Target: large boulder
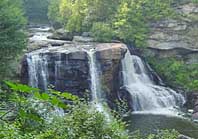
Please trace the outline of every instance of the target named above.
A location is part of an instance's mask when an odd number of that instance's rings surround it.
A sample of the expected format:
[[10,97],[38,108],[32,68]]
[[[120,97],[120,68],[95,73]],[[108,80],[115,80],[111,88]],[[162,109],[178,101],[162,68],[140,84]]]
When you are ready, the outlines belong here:
[[85,43],[94,42],[94,39],[90,37],[76,36],[74,36],[73,41],[76,42],[80,42]]
[[63,29],[57,29],[59,30],[55,30],[54,33],[47,37],[50,39],[63,40],[68,41],[72,41],[74,36],[74,35],[78,35],[76,33],[70,32]]
[[[55,36],[54,40],[52,36],[54,35],[51,30],[53,30],[50,27],[46,26],[30,26],[28,34],[29,34],[28,37],[29,35],[28,46],[27,48],[28,52],[29,52],[40,49],[46,47],[63,46],[64,44],[68,44],[72,43],[70,41],[62,40],[57,37],[57,39]],[[60,32],[59,35],[61,34]]]
[[97,44],[96,47],[96,57],[100,64],[99,67],[101,71],[100,75],[101,79],[102,89],[104,92],[107,99],[109,105],[113,108],[115,106],[115,102],[120,99],[120,93],[124,92],[122,91],[123,92],[118,91],[121,89],[119,88],[122,80],[121,77],[121,61],[124,57],[125,54],[127,50],[127,46],[125,44],[119,43],[103,43],[101,44]]

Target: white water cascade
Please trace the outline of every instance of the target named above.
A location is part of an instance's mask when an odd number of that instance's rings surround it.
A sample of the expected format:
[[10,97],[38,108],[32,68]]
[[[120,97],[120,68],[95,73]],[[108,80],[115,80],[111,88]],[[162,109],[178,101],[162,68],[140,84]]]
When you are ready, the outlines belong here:
[[[48,77],[49,79],[48,70],[48,65],[47,56],[38,55],[40,54],[38,53],[31,53],[27,55],[28,70],[29,78],[29,84],[31,87],[40,88],[44,90],[44,91],[48,91]],[[52,112],[51,115],[53,114],[57,116],[64,116],[64,110],[56,107]],[[42,106],[40,106],[42,110],[43,105],[41,104],[40,105]],[[44,109],[41,113],[47,109],[43,108]],[[57,68],[58,64],[57,64],[55,68]],[[50,113],[48,116],[49,119],[50,115]]]
[[47,65],[48,67],[47,57],[45,56],[41,56],[38,54],[30,54],[28,55],[27,56],[28,67],[29,77],[29,85],[36,88],[41,88],[46,91],[47,90],[48,80],[48,69]]
[[102,101],[103,103],[103,100],[101,96],[102,91],[101,88],[99,73],[96,62],[95,50],[94,49],[90,49],[92,50],[86,51],[89,57],[89,61],[90,69],[89,67],[90,72],[88,73],[90,73],[91,83],[92,101],[93,104],[97,110],[101,112],[105,112],[103,106]]
[[177,93],[173,90],[169,88],[163,86],[159,86],[154,83],[150,78],[148,75],[146,68],[141,58],[135,55],[131,55],[129,51],[128,51],[125,56],[125,57],[122,61],[122,66],[123,72],[122,70],[123,78],[123,84],[127,90],[131,95],[133,103],[133,107],[134,111],[155,112],[153,111],[157,112],[162,113],[171,109],[173,109],[177,106],[177,102],[179,102],[183,104],[185,101],[184,97],[180,94]]

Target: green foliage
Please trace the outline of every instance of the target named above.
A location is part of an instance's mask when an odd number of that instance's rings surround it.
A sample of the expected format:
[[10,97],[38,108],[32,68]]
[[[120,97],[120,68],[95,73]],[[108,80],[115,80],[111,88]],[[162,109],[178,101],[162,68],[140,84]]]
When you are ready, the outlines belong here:
[[61,21],[61,19],[59,15],[60,8],[59,7],[60,0],[50,0],[49,6],[48,9],[48,14],[49,20],[53,20],[53,22],[55,22],[60,23]]
[[38,89],[29,87],[29,86],[24,85],[20,84],[16,84],[9,82],[4,82],[6,83],[6,87],[9,87],[9,89],[4,88],[4,89],[0,91],[0,98],[2,102],[2,103],[1,107],[3,111],[1,111],[0,119],[6,121],[15,121],[19,124],[18,127],[26,131],[27,131],[31,130],[35,128],[42,127],[44,121],[45,121],[46,117],[50,117],[50,112],[48,111],[54,111],[55,107],[67,110],[70,106],[69,104],[65,104],[64,102],[65,100],[75,102],[73,101],[78,101],[78,97],[77,97],[66,92],[62,93],[53,90],[49,90],[48,93],[43,93]]
[[39,23],[46,23],[48,20],[48,16],[47,16],[49,1],[51,0],[23,0],[24,2],[24,8],[27,16],[30,22]]
[[[107,120],[105,115],[97,111],[97,110],[85,103],[78,101],[78,97],[72,95],[67,92],[63,93],[49,89],[48,93],[41,93],[39,89],[29,87],[25,85],[8,82],[6,82],[0,90],[0,99],[3,105],[0,106],[0,138],[5,139],[24,139],[28,138],[33,139],[74,139],[78,138],[85,139],[104,139],[108,138],[119,139],[127,139],[129,138],[128,134],[125,130],[125,125],[122,121],[112,117],[110,121]],[[62,117],[54,115],[54,116],[49,112],[56,107],[59,107],[64,109],[68,112]],[[63,104],[63,99],[68,101],[72,101],[74,103],[70,105]],[[50,117],[48,117],[44,114],[50,114]],[[63,105],[68,107],[62,107]],[[4,109],[6,111],[1,111]],[[42,104],[42,107],[39,105]]]
[[116,33],[118,37],[126,42],[132,42],[137,45],[135,46],[141,47],[146,46],[146,40],[148,35],[149,29],[149,24],[153,21],[159,20],[163,18],[171,16],[173,12],[173,10],[171,10],[171,1],[157,0],[159,1],[153,0],[123,0],[119,7],[118,11],[115,17],[114,24],[116,31]]
[[76,1],[70,0],[61,0],[60,7],[60,12],[59,14],[62,19],[61,18],[62,23],[67,30],[70,31],[77,32],[81,32],[83,28],[82,26],[84,18],[87,13],[87,0],[74,0]]
[[174,58],[158,59],[151,58],[149,61],[150,63],[159,74],[166,80],[169,85],[178,86],[190,92],[197,91],[198,91],[198,64],[186,64],[184,61],[175,59]]
[[159,20],[163,18],[173,16],[174,13],[171,7],[172,0],[165,1],[163,0],[121,0],[74,0],[76,1],[70,0],[61,0],[59,4],[56,3],[56,6],[51,4],[49,8],[49,13],[53,12],[60,16],[54,16],[53,14],[49,14],[49,18],[52,20],[57,21],[57,17],[61,17],[58,20],[67,30],[75,32],[92,31],[94,36],[97,41],[111,41],[112,37],[117,38],[126,42],[131,42],[135,44],[140,47],[146,45],[147,34],[149,31],[149,23],[153,21]]
[[41,129],[40,127],[36,128],[35,128],[31,131],[21,132],[21,129],[16,123],[8,124],[5,122],[0,122],[2,123],[0,127],[0,129],[4,129],[0,131],[0,137],[3,139],[9,138],[18,139],[20,138],[25,139],[25,137],[31,138],[34,139],[79,139],[77,138],[86,139],[104,139],[108,138],[113,139],[128,139],[129,137],[126,131],[125,130],[125,124],[119,120],[113,119],[112,120],[108,122],[103,114],[96,111],[96,110],[92,109],[88,106],[85,104],[81,103],[77,105],[76,105],[63,117],[54,117],[52,121],[50,123],[48,122],[44,122]]
[[[84,139],[103,139],[107,138],[118,139],[126,139],[128,138],[128,134],[125,130],[125,126],[121,121],[114,119],[112,119],[112,121],[107,122],[106,118],[103,113],[101,113],[91,108],[85,104],[81,103],[80,104],[73,107],[72,109],[64,118],[56,120],[52,124],[48,125],[48,129],[50,129],[52,134],[47,137],[54,139],[58,138],[65,139],[63,138],[75,139],[79,138]],[[58,124],[58,132],[57,130],[56,132],[57,126]]]
[[129,2],[122,2],[115,17],[115,21],[113,23],[116,30],[115,31],[118,37],[126,42],[131,42],[135,44],[137,45],[135,46],[141,46],[145,45],[146,34],[148,31],[146,25],[146,23],[144,23],[144,17],[141,12],[142,12],[141,10],[137,10],[135,9],[137,5],[135,3],[131,1]]
[[198,0],[192,0],[193,3],[197,4],[198,2]]
[[23,16],[22,5],[20,0],[14,0],[16,1],[10,0],[1,0],[0,3],[0,68],[0,79],[2,79],[6,77],[8,68],[9,67],[11,62],[15,60],[25,47],[26,46],[26,42],[25,35],[23,31],[26,21],[24,17]]
[[[130,139],[140,139],[145,138],[139,133],[141,132],[133,133],[130,137],[126,129],[126,125],[121,119],[110,116],[110,119],[108,119],[103,112],[99,112],[87,103],[78,101],[78,97],[72,95],[68,93],[62,93],[52,90],[47,93],[41,93],[39,89],[29,87],[25,85],[8,82],[5,82],[0,90],[0,99],[3,105],[0,106],[0,111],[1,113],[7,104],[7,112],[0,115],[0,138],[5,139],[70,139]],[[51,115],[53,114],[49,112],[54,108],[58,106],[57,104],[61,102],[63,98],[67,100],[72,100],[74,103],[70,107],[64,108],[67,112],[64,116]],[[145,139],[176,139],[178,132],[174,131],[161,131],[157,134],[150,135]],[[49,113],[51,117],[47,117],[41,111],[48,109],[45,113]],[[55,103],[52,103],[51,100],[55,95],[56,97]],[[43,106],[39,107],[42,102]],[[32,101],[32,99],[36,100],[38,101]],[[12,112],[14,114],[9,114]]]
[[104,23],[94,23],[91,32],[92,30],[92,32],[94,36],[96,41],[105,42],[110,42],[112,40],[113,36],[112,32],[113,34],[113,32],[109,25]]
[[171,131],[167,130],[163,130],[165,131],[160,131],[156,134],[149,135],[148,138],[149,139],[178,139],[179,133],[178,132],[174,130]]

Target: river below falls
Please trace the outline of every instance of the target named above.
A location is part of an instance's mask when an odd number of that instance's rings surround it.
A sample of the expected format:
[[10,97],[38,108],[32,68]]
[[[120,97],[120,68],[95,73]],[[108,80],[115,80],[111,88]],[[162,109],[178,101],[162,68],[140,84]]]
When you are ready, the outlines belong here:
[[164,130],[168,129],[169,130],[173,129],[177,130],[180,134],[184,134],[184,135],[198,139],[198,124],[196,124],[188,120],[181,117],[172,116],[162,115],[144,114],[132,114],[125,118],[128,125],[128,128],[130,132],[140,131],[142,134],[147,135],[153,133],[155,133],[160,130]]

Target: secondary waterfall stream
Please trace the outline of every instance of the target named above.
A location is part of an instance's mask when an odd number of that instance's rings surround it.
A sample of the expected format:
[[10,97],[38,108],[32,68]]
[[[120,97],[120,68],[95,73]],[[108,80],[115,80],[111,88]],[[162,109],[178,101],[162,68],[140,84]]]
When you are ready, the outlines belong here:
[[29,78],[29,85],[36,88],[40,88],[46,91],[47,90],[48,82],[48,72],[47,61],[47,57],[43,56],[41,56],[38,54],[37,54],[31,53],[33,54],[28,54],[27,57],[28,66],[29,76],[30,80]]
[[87,53],[89,58],[89,66],[91,82],[92,101],[92,103],[96,109],[100,112],[104,113],[107,118],[109,119],[109,115],[104,108],[104,102],[101,94],[102,92],[100,79],[99,75],[99,71],[97,67],[98,67],[97,65],[96,54],[94,49],[90,49],[89,51],[86,50]]
[[178,103],[179,103],[183,104],[185,101],[184,97],[180,94],[177,93],[173,90],[167,87],[160,86],[155,84],[150,78],[148,75],[148,73],[144,64],[140,57],[139,57],[135,55],[131,55],[129,51],[128,51],[125,56],[126,57],[122,60],[122,64],[123,72],[122,70],[123,76],[123,80],[125,88],[127,88],[127,91],[129,91],[131,95],[133,103],[133,107],[134,111],[142,111],[146,112],[147,111],[149,112],[154,111],[160,113],[168,112],[167,111],[167,109],[176,107]]

